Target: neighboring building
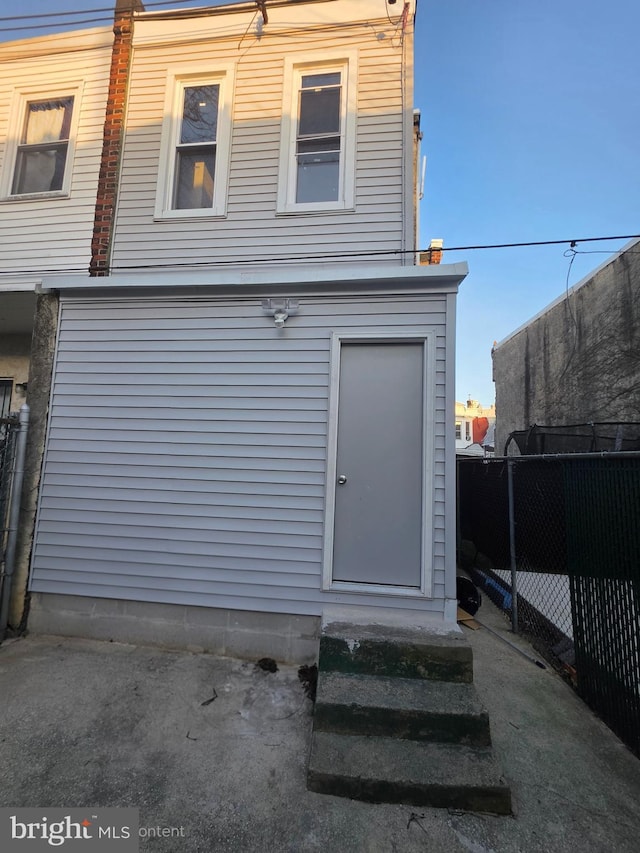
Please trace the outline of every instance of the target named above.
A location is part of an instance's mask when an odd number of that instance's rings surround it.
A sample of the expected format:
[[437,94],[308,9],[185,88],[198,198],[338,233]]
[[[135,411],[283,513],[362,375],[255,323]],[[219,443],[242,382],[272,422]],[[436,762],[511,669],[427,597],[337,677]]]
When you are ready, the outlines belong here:
[[51,367],[57,320],[57,296],[39,294],[43,276],[56,271],[64,272],[69,281],[75,276],[86,278],[91,258],[91,245],[113,38],[111,27],[94,29],[0,44],[0,418],[18,409],[28,399],[31,415],[23,509],[18,546],[16,587],[19,592],[12,614],[13,625],[20,621],[27,573],[50,386]]
[[456,608],[453,352],[456,291],[467,265],[416,265],[417,127],[413,112],[413,6],[407,3],[396,13],[381,0],[291,1],[256,10],[256,4],[135,14],[117,26],[93,239],[92,277],[47,276],[44,288],[61,293],[54,374],[31,574],[31,628],[104,637],[200,645],[215,651],[299,659],[316,656],[318,619],[329,605],[361,605],[412,612],[436,623],[455,624]]
[[562,295],[538,315],[495,347],[493,354],[493,367],[496,386],[496,452],[501,454],[510,433],[537,424],[552,426],[597,422],[640,423],[640,241],[632,241],[592,273]]
[[493,451],[493,437],[495,426],[495,404],[489,407],[483,406],[476,400],[468,399],[465,403],[455,402],[455,430],[456,452],[466,455],[484,455]]

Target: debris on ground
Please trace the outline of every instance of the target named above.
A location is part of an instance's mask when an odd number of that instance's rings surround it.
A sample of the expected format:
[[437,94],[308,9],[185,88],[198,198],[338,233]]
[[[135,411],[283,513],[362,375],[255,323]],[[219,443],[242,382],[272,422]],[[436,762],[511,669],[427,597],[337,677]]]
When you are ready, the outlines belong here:
[[201,701],[201,706],[204,707],[210,705],[217,697],[217,693],[214,688],[212,697],[202,702]]
[[457,622],[473,630],[477,630],[481,627],[480,623],[475,620],[472,615],[471,615],[460,607],[458,605],[457,612]]
[[316,696],[318,673],[317,665],[314,664],[310,666],[304,665],[299,667],[298,672],[298,677],[304,689],[305,693],[312,702],[315,702]]
[[271,658],[265,657],[256,662],[256,666],[264,671],[274,673],[278,671],[278,667],[276,661]]

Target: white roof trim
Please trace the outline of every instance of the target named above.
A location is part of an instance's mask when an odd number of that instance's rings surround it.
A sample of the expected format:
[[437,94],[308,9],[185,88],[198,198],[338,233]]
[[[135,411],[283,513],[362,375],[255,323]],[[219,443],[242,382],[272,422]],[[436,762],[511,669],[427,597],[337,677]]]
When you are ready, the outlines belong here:
[[52,275],[44,276],[42,290],[109,290],[117,288],[149,288],[174,287],[248,288],[252,287],[287,288],[301,286],[343,285],[354,290],[387,286],[392,290],[414,289],[424,287],[435,289],[445,286],[455,289],[466,276],[469,270],[466,263],[410,267],[369,265],[324,265],[320,266],[300,265],[265,269],[256,265],[250,268],[240,266],[201,270],[163,269],[115,274],[103,277]]

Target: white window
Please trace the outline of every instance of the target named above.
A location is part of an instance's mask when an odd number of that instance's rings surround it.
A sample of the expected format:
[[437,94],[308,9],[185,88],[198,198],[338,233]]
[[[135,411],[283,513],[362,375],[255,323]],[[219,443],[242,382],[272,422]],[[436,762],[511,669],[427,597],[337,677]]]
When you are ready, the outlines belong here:
[[70,190],[74,140],[79,102],[79,91],[76,87],[66,92],[43,96],[42,92],[16,92],[12,106],[12,115],[8,135],[6,165],[2,177],[0,192],[3,198],[22,199],[34,196],[39,197],[68,195]]
[[471,425],[469,421],[465,421],[465,438],[467,441],[471,441]]
[[285,83],[278,205],[278,213],[295,213],[352,209],[354,202],[355,148],[355,94],[356,62],[353,56],[335,61],[309,62],[298,64],[288,61],[285,66]]
[[455,436],[457,440],[461,440],[462,438],[462,427],[461,422],[456,421],[455,424]]
[[163,134],[156,217],[224,216],[226,211],[228,164],[230,140],[231,108],[229,94],[231,90],[231,70],[212,76],[170,76]]

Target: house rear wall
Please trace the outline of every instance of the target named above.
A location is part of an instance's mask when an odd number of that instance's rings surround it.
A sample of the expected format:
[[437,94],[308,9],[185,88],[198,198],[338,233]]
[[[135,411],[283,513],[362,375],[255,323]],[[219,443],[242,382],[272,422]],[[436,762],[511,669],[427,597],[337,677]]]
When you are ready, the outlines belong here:
[[[136,24],[124,148],[112,260],[112,269],[148,264],[201,263],[214,261],[261,262],[283,255],[301,257],[353,251],[361,255],[371,250],[403,250],[403,180],[412,187],[412,147],[413,75],[410,18],[402,41],[397,24],[376,17],[384,8],[381,0],[377,3],[335,3],[269,11],[269,23],[258,41],[252,23],[253,14],[232,17],[223,24],[218,18],[200,18],[195,22],[140,20]],[[355,210],[317,214],[276,215],[285,65],[285,57],[298,61],[349,54],[357,55],[358,75],[349,82],[357,91]],[[185,68],[214,73],[225,63],[235,66],[227,213],[225,219],[177,219],[154,221],[168,71],[180,74]],[[413,204],[409,188],[405,224],[407,234],[413,234]],[[399,263],[398,256],[390,255],[388,261]]]
[[[436,331],[433,512],[433,598],[397,597],[393,606],[443,615],[444,602],[445,535],[445,296],[304,296],[298,314],[279,332],[257,298],[166,297],[95,299],[63,298],[48,436],[32,569],[31,592],[280,614],[319,616],[326,603],[357,603],[353,595],[321,590],[331,332]],[[357,595],[358,603],[389,607],[388,596]]]

